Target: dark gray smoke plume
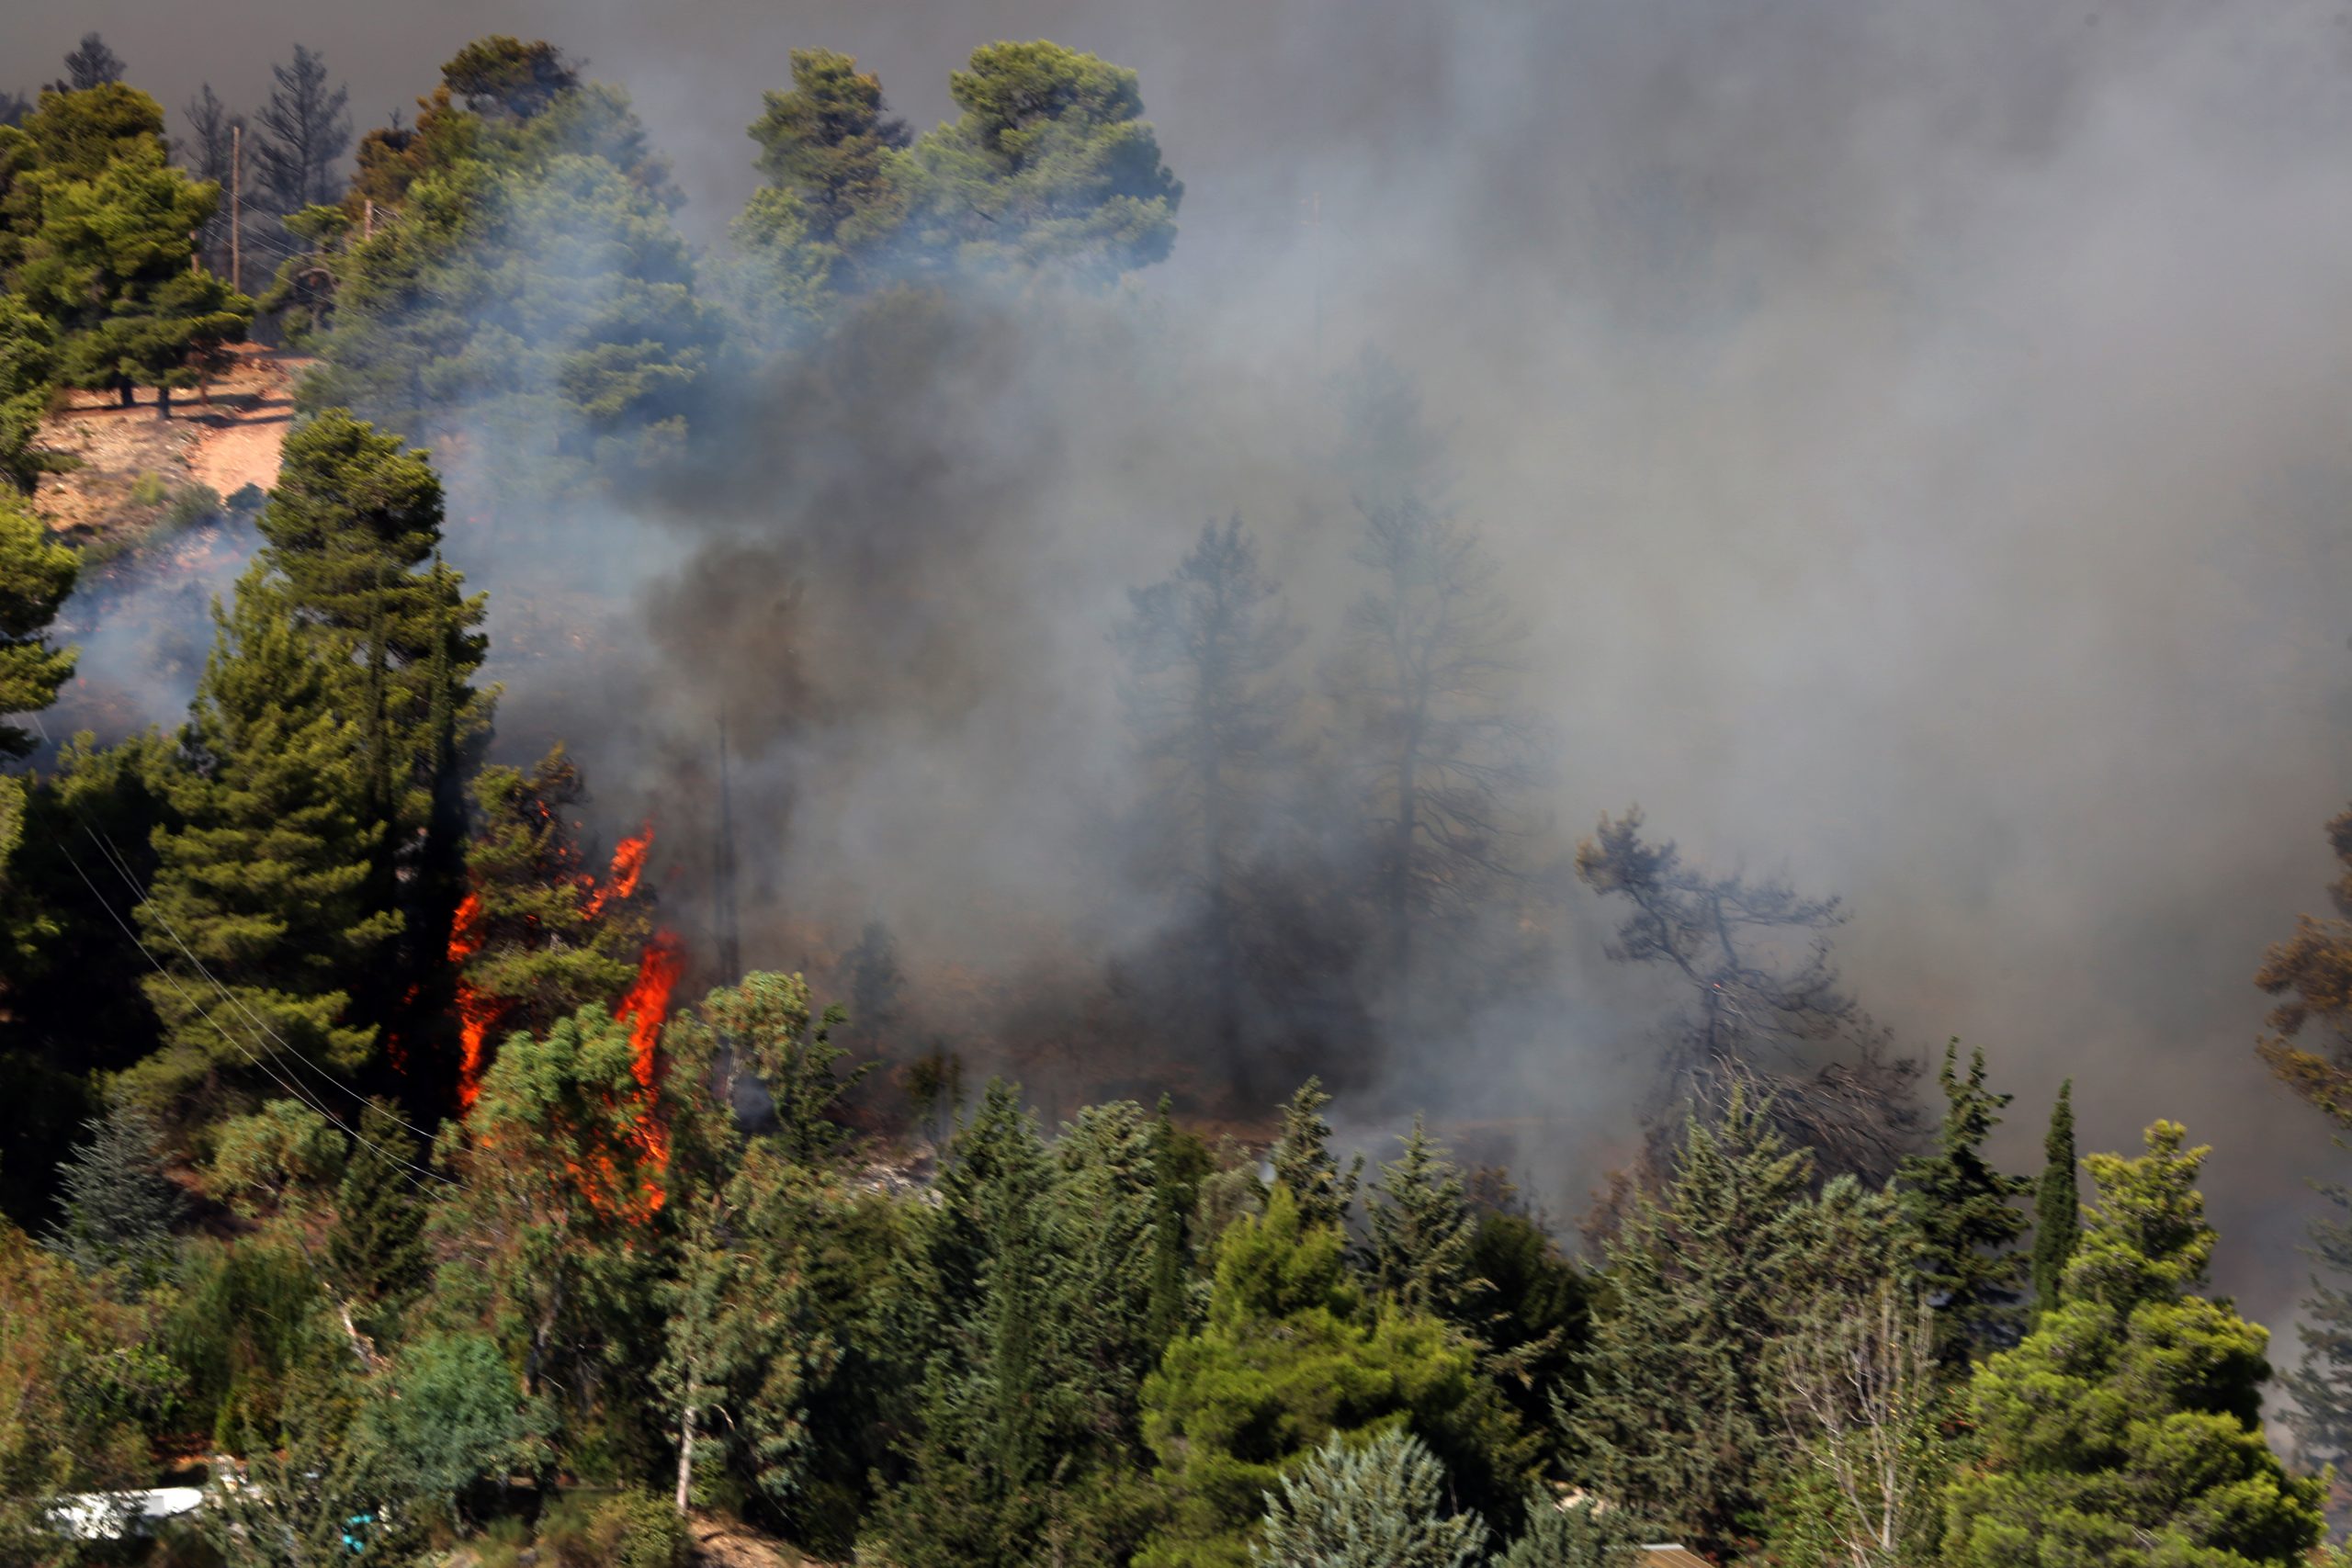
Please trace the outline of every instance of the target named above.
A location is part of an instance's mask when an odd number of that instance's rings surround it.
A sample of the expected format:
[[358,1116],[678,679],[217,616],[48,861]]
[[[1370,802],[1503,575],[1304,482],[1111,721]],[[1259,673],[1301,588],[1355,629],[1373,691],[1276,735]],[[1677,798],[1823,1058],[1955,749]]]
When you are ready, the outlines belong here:
[[[630,92],[692,199],[680,221],[715,237],[753,181],[744,126],[797,45],[854,51],[919,128],[944,114],[945,72],[990,39],[1047,36],[1136,67],[1170,164],[1188,184],[1175,258],[1114,299],[908,305],[872,315],[858,354],[733,389],[737,460],[620,510],[565,518],[562,544],[457,528],[451,549],[492,596],[509,748],[570,737],[613,824],[656,817],[681,928],[708,938],[718,725],[729,734],[746,960],[826,969],[876,919],[913,978],[904,1044],[985,1034],[1040,1088],[1232,1070],[1123,1055],[1183,1000],[1154,976],[1184,914],[1134,863],[1142,784],[1120,715],[1112,637],[1130,589],[1171,571],[1205,521],[1239,512],[1312,640],[1293,673],[1310,687],[1342,607],[1363,591],[1334,385],[1372,343],[1411,373],[1449,445],[1455,514],[1478,526],[1529,633],[1522,697],[1558,744],[1522,864],[1557,873],[1577,833],[1634,800],[1690,856],[1847,897],[1837,953],[1850,986],[1909,1050],[1982,1043],[2016,1104],[2007,1148],[2022,1164],[2060,1078],[2074,1076],[2086,1147],[2125,1147],[2160,1113],[2217,1145],[2209,1171],[2226,1284],[2282,1325],[2300,1283],[2301,1179],[2326,1168],[2325,1134],[2253,1061],[2258,953],[2321,895],[2324,822],[2352,787],[2348,414],[2352,37],[2341,6],[1918,0],[1588,0],[1555,6],[1002,4],[665,7],[424,4],[332,11],[258,0],[220,12],[34,0],[0,17],[0,55],[28,87],[92,26],[167,105],[206,79],[242,104],[296,39],[323,51],[365,125],[421,90],[466,37],[493,29],[552,37]],[[1568,880],[1544,894],[1533,971],[1457,995],[1385,997],[1351,952],[1300,957],[1387,1021],[1366,1035],[1317,990],[1310,1034],[1367,1120],[1425,1102],[1479,1152],[1507,1155],[1563,1211],[1631,1149],[1665,991],[1601,957],[1610,914]]]

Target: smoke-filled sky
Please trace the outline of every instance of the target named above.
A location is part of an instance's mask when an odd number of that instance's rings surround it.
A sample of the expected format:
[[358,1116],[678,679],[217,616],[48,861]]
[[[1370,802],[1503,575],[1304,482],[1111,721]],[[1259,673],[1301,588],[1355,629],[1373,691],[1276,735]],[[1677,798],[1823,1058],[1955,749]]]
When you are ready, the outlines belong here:
[[[322,49],[365,127],[431,85],[438,62],[482,31],[548,36],[628,90],[690,197],[680,224],[714,238],[754,181],[744,128],[800,45],[854,51],[919,131],[946,115],[945,73],[979,42],[1046,36],[1136,67],[1169,164],[1187,184],[1175,256],[1123,300],[1052,320],[950,321],[850,400],[786,382],[745,395],[746,470],[594,536],[641,590],[630,615],[657,652],[583,696],[551,659],[508,668],[510,720],[554,712],[630,808],[701,786],[631,755],[700,731],[719,693],[749,722],[787,694],[785,648],[835,704],[831,720],[752,742],[749,785],[790,829],[747,868],[747,958],[794,964],[794,921],[886,916],[917,954],[1013,972],[1081,931],[1112,949],[1156,919],[1103,864],[1125,760],[1105,640],[1128,586],[1165,572],[1205,517],[1240,508],[1304,619],[1319,623],[1355,592],[1323,379],[1373,342],[1413,373],[1453,444],[1457,510],[1482,527],[1533,638],[1532,701],[1557,728],[1561,767],[1541,803],[1563,840],[1634,800],[1690,854],[1847,896],[1838,954],[1861,998],[1913,1049],[1982,1043],[2019,1100],[2010,1152],[2027,1165],[2049,1097],[2072,1074],[2087,1147],[2126,1146],[2160,1113],[2208,1142],[2225,1283],[2282,1326],[2300,1284],[2301,1180],[2329,1169],[2326,1134],[2254,1062],[2260,949],[2323,899],[2323,824],[2352,789],[2352,11],[2317,0],[2246,8],[2160,0],[1601,0],[1433,6],[1377,0],[812,5],[123,3],[20,0],[0,16],[0,86],[32,87],[89,27],[169,106],[209,79],[232,105],[252,104],[293,41]],[[1600,958],[1607,911],[1585,908],[1552,998],[1408,1046],[1413,1090],[1464,1122],[1539,1111],[1555,1120],[1514,1150],[1556,1208],[1570,1209],[1612,1157],[1656,999]],[[877,617],[854,591],[789,601],[779,560],[862,564],[900,609]],[[530,595],[527,558],[451,546],[499,600]]]

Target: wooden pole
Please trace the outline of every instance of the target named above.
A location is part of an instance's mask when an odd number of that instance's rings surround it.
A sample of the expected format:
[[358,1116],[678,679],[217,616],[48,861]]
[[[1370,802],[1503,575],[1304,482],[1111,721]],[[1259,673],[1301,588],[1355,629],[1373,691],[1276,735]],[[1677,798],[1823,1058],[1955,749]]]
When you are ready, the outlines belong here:
[[232,123],[232,191],[231,247],[232,253],[232,271],[231,279],[232,289],[242,294],[242,125]]
[[372,239],[375,213],[375,204],[371,198],[366,198],[364,205],[363,240]]

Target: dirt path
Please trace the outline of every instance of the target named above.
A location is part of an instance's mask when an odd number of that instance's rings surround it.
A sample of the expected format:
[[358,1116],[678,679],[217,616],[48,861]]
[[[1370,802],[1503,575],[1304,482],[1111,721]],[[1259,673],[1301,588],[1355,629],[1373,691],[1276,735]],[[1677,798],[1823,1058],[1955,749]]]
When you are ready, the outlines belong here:
[[267,489],[277,478],[281,447],[292,417],[293,384],[310,360],[245,345],[232,352],[232,369],[212,382],[206,400],[186,393],[175,397],[171,420],[158,418],[153,389],[141,389],[139,402],[125,409],[109,394],[76,393],[44,421],[41,444],[81,459],[79,470],[44,479],[33,502],[55,530],[74,533],[86,542],[121,536],[135,537],[152,525],[163,509],[159,497],[200,483],[225,498],[249,484]]

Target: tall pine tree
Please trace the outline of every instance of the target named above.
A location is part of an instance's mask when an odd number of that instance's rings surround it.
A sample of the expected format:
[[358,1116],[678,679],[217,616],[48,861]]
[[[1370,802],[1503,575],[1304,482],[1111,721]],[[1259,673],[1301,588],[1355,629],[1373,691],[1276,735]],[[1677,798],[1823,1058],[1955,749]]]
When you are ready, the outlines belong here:
[[419,1188],[423,1152],[403,1123],[380,1101],[371,1101],[364,1111],[338,1186],[334,1223],[326,1240],[327,1269],[338,1292],[360,1304],[354,1315],[373,1331],[380,1332],[428,1279],[431,1261],[424,1236],[428,1210]]
[[201,1086],[211,1098],[305,1068],[267,1063],[285,1053],[337,1074],[366,1063],[377,1040],[376,1020],[355,1015],[351,996],[401,926],[398,913],[370,907],[366,890],[383,829],[367,820],[360,730],[335,707],[335,675],[315,633],[295,621],[257,563],[238,583],[232,604],[215,611],[217,639],[181,742],[181,765],[164,784],[178,825],[156,829],[157,873],[138,920],[162,967],[143,983],[164,1032],[164,1048],[125,1075],[141,1094],[167,1095]]
[[2014,1202],[2032,1190],[2031,1181],[1997,1172],[1985,1159],[1982,1149],[2011,1097],[1986,1089],[1984,1054],[1975,1050],[1964,1079],[1957,1070],[1957,1040],[1950,1043],[1938,1077],[1947,1106],[1935,1153],[1905,1157],[1898,1174],[1905,1209],[1918,1237],[1918,1280],[1935,1311],[1937,1360],[1951,1374],[1962,1374],[1972,1359],[2014,1341],[2018,1325],[2018,1288],[2024,1260],[2013,1248],[2028,1223]]
[[2034,1312],[2037,1318],[2058,1305],[2063,1297],[2063,1278],[2078,1243],[2080,1233],[2080,1207],[2070,1078],[2064,1084],[2054,1105],[2045,1139],[2045,1166],[2036,1193],[2031,1268]]
[[1467,1201],[1464,1180],[1442,1146],[1429,1139],[1422,1118],[1417,1116],[1399,1159],[1385,1166],[1373,1189],[1374,1200],[1368,1207],[1371,1277],[1375,1289],[1408,1310],[1431,1314],[1465,1329],[1476,1324],[1477,1300],[1491,1289],[1475,1274],[1473,1250],[1476,1224]]

